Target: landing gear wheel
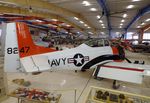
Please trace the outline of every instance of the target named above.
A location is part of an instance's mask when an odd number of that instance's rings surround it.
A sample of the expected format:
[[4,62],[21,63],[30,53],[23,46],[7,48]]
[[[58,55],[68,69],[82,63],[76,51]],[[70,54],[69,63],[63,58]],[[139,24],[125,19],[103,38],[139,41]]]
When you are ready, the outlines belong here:
[[113,87],[112,85],[113,89],[119,89],[120,85],[120,83],[119,85],[115,79],[113,82]]

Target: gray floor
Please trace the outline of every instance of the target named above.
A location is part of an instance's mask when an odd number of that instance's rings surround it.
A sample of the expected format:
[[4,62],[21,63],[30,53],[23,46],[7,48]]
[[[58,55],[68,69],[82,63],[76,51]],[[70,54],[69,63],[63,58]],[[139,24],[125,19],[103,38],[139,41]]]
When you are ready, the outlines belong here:
[[[8,88],[9,92],[20,86],[13,83],[12,82],[13,79],[22,78],[26,79],[24,80],[28,80],[33,84],[29,87],[31,88],[35,88],[44,90],[49,91],[61,93],[63,94],[61,99],[61,103],[74,103],[74,89],[77,89],[77,97],[78,103],[84,103],[85,100],[90,87],[91,86],[95,86],[108,88],[112,88],[112,80],[105,79],[101,81],[96,80],[92,78],[91,77],[93,69],[92,71],[92,69],[85,72],[80,72],[76,73],[73,71],[61,71],[45,72],[35,76],[35,75],[28,74],[14,73],[7,73],[8,84]],[[120,90],[134,93],[139,94],[150,96],[150,77],[145,77],[144,80],[143,84],[139,85],[139,84],[128,83],[124,82],[120,82],[122,86],[121,86]],[[126,55],[130,60],[143,60],[147,63],[145,64],[150,64],[150,54],[138,54],[127,52]],[[9,98],[3,102],[1,103],[17,103],[17,99],[13,98]],[[62,90],[60,91],[53,91],[55,90]],[[83,94],[82,92],[83,90]],[[81,98],[80,96],[81,94]]]

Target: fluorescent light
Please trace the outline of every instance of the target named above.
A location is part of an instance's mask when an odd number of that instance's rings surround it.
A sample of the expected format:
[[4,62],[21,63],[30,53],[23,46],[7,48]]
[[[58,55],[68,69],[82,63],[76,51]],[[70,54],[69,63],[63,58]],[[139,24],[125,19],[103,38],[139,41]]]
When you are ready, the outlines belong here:
[[116,32],[117,35],[121,34],[119,33],[121,32]]
[[137,28],[141,28],[141,26],[137,26]]
[[84,1],[81,3],[85,6],[90,6],[91,5],[90,2],[86,1]]
[[125,22],[124,18],[122,21],[121,19],[121,22]]
[[135,5],[129,5],[125,8],[129,9],[133,8]]
[[121,28],[122,28],[122,26],[118,27]]
[[100,33],[103,35],[106,33],[102,32]]
[[119,25],[124,25],[122,23]]
[[79,20],[79,18],[75,17],[74,18],[75,20]]
[[52,19],[52,21],[59,21],[56,19]]
[[95,8],[90,8],[90,11],[97,11],[97,9]]
[[35,20],[38,22],[43,22],[40,20]]
[[83,24],[85,22],[81,21],[79,22]]
[[127,14],[123,14],[123,18],[126,18],[127,16]]
[[87,28],[92,28],[88,26]]
[[104,25],[102,28],[106,28]]
[[142,0],[132,0],[132,2],[140,1]]
[[104,24],[100,24],[103,26],[104,26]]
[[70,26],[72,25],[65,25],[69,27]]
[[84,24],[84,26],[89,26],[86,24]]
[[99,15],[97,15],[97,17],[99,20],[101,16]]
[[98,21],[101,23],[103,23],[103,21],[101,20]]
[[145,25],[145,23],[140,24],[143,25]]
[[149,18],[144,21],[149,22],[150,20],[150,18]]
[[90,34],[94,34],[92,32],[88,32]]

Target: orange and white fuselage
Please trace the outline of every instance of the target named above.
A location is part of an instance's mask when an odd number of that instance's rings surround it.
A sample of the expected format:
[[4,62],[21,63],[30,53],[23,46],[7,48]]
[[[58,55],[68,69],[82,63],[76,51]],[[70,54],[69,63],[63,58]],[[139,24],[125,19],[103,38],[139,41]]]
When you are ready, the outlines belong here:
[[[75,48],[63,50],[61,51],[56,51],[55,49],[38,46],[33,43],[32,38],[30,34],[28,26],[24,23],[20,23],[19,22],[15,23],[10,23],[3,25],[3,29],[2,34],[6,34],[1,36],[3,39],[2,44],[2,48],[4,51],[5,56],[4,63],[5,72],[24,72],[22,71],[29,72],[38,72],[45,71],[53,69],[59,69],[78,70],[82,70],[89,69],[98,65],[102,65],[110,62],[121,60],[122,60],[121,56],[116,47],[104,46],[106,47],[90,47],[86,44],[82,44]],[[106,77],[105,73],[110,70],[106,69],[106,70],[104,68],[102,72],[98,71],[99,74],[103,75],[103,77]],[[111,69],[111,73],[112,71],[113,75],[107,76],[113,79],[114,75],[116,69]],[[127,77],[123,75],[122,80],[123,80]],[[138,73],[134,75],[139,75],[139,71]],[[123,71],[119,73],[124,73],[124,71]],[[142,74],[144,72],[144,68],[143,70]]]
[[[81,70],[88,69],[99,64],[100,64],[117,59],[119,59],[117,49],[113,47],[113,48],[109,46],[101,47],[90,47],[85,44],[81,44],[81,45],[75,48],[63,50],[61,51],[57,51],[51,48],[47,48],[35,45],[32,40],[29,30],[26,24],[24,23],[7,23],[5,29],[6,33],[5,44],[5,70],[8,72],[15,72],[19,70],[18,68],[22,67],[24,68],[26,72],[33,72],[44,71],[52,69],[64,69]],[[20,60],[21,64],[19,62]],[[7,61],[12,61],[10,62]]]

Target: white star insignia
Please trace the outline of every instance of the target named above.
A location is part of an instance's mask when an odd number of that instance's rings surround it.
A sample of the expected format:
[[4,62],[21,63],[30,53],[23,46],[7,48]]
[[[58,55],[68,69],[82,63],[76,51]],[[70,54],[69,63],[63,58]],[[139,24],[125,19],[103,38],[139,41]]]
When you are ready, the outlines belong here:
[[82,60],[83,58],[82,57],[80,58],[79,54],[77,58],[74,59],[77,61],[77,64],[80,64],[78,63],[82,64]]

